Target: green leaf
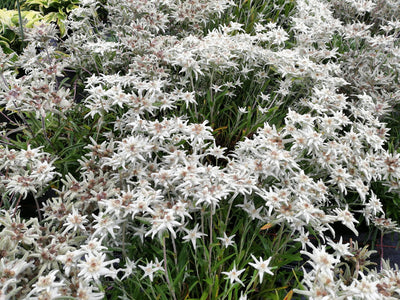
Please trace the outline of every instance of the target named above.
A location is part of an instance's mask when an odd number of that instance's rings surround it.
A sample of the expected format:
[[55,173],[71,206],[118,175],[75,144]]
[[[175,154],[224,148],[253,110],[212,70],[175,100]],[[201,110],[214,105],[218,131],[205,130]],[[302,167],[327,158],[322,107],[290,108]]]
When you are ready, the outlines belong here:
[[59,17],[58,15],[59,14],[55,12],[51,12],[47,14],[44,17],[44,21],[49,22],[47,23],[53,22],[57,22]]
[[200,299],[201,300],[206,300],[208,297],[208,291],[204,291]]
[[0,40],[0,46],[5,54],[9,54],[14,52],[10,47],[10,46],[7,42]]
[[16,36],[15,32],[11,30],[7,29],[2,33],[4,34],[0,35],[0,39],[8,43],[12,43],[15,40]]
[[173,286],[176,286],[183,282],[183,278],[186,271],[186,267],[188,263],[187,261],[183,267],[180,267],[180,271],[175,277],[173,281]]
[[0,23],[4,26],[10,27],[17,24],[13,24],[11,19],[14,15],[18,15],[18,12],[15,10],[11,10],[1,9],[0,12]]
[[219,276],[217,275],[215,275],[215,279],[214,284],[212,290],[212,295],[213,299],[218,299],[219,289]]
[[57,20],[57,24],[59,28],[61,38],[62,37],[64,37],[66,33],[66,29],[65,25],[63,21],[65,18],[65,17],[63,18],[58,18]]
[[77,143],[79,144],[75,144],[65,148],[64,149],[59,155],[61,155],[61,156],[68,152],[70,152],[72,150],[78,149],[82,149],[83,147],[87,145],[87,143]]
[[218,271],[216,270],[227,261],[238,254],[234,253],[228,256],[226,256],[219,260],[215,263],[213,264],[212,268],[212,272]]
[[188,292],[188,296],[192,290],[198,285],[200,284],[200,281],[199,280],[195,280],[190,286]]

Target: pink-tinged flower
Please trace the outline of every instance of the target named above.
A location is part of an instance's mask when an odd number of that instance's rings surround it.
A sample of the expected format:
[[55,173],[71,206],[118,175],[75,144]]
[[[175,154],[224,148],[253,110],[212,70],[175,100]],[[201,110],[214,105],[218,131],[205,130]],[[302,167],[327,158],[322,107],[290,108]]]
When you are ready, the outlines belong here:
[[358,280],[353,280],[352,284],[345,289],[347,293],[356,297],[360,299],[372,300],[377,299],[384,299],[379,291],[378,286],[379,281],[376,280],[372,274],[370,274],[366,275],[361,272],[359,272],[359,276],[362,278]]
[[71,268],[73,269],[76,265],[76,263],[81,256],[82,255],[79,250],[77,251],[69,251],[63,255],[59,255],[55,258],[62,264],[62,266],[66,275],[69,276],[71,272]]
[[91,239],[87,241],[85,245],[81,245],[81,251],[84,253],[92,253],[96,255],[101,253],[108,248],[104,246],[102,246],[102,241],[104,237],[104,235],[100,240],[96,238],[91,238]]
[[73,207],[72,209],[72,213],[67,216],[66,223],[62,225],[65,226],[66,226],[64,233],[65,233],[71,230],[76,231],[79,229],[83,231],[85,231],[84,223],[89,222],[86,219],[87,216],[83,216],[79,214],[77,210]]
[[109,215],[102,212],[101,211],[98,215],[94,214],[92,214],[93,217],[97,223],[92,227],[96,230],[95,231],[92,236],[103,236],[107,234],[110,234],[113,239],[117,238],[115,236],[114,229],[118,230],[119,226],[117,221],[114,217]]
[[46,291],[49,292],[53,290],[55,290],[59,287],[64,285],[64,283],[60,282],[55,282],[56,278],[56,274],[59,270],[54,270],[45,276],[40,276],[37,281],[37,283],[33,285],[34,289],[38,292]]

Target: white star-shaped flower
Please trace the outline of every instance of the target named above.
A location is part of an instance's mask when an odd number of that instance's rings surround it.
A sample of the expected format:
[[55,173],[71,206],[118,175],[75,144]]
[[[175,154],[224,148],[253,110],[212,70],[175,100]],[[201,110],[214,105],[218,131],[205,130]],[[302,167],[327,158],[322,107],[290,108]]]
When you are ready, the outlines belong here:
[[249,263],[251,266],[258,270],[258,274],[260,278],[260,282],[264,281],[263,280],[264,273],[269,273],[267,274],[273,275],[273,273],[269,267],[268,266],[270,262],[271,258],[271,257],[266,260],[262,260],[261,256],[259,260],[259,261],[252,255],[251,255],[255,263]]
[[237,270],[235,264],[233,268],[231,271],[227,272],[222,272],[222,274],[226,274],[227,275],[226,279],[229,279],[231,284],[235,283],[233,282],[237,282],[239,283],[243,286],[244,286],[243,282],[239,279],[240,274],[244,272],[245,270],[246,269]]

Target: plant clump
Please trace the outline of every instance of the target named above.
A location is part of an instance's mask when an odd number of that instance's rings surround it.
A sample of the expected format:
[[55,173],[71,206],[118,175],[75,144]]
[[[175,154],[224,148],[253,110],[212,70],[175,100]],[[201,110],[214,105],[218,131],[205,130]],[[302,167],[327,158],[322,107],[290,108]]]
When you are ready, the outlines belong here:
[[[361,223],[383,234],[400,231],[395,212],[398,207],[400,170],[396,117],[399,103],[399,22],[394,1],[262,0],[168,0],[118,1],[83,0],[68,2],[68,13],[60,25],[53,22],[37,22],[23,28],[25,45],[21,51],[0,50],[0,112],[2,119],[0,141],[0,299],[277,299],[307,296],[311,299],[395,299],[400,297],[398,267],[382,260],[377,270],[371,262],[374,251],[352,240],[344,240],[345,233],[358,237]],[[38,216],[27,219],[20,217],[26,203],[32,200]],[[38,2],[42,14],[52,8]],[[344,232],[337,229],[339,223],[345,228]],[[42,198],[51,191],[55,196]]]

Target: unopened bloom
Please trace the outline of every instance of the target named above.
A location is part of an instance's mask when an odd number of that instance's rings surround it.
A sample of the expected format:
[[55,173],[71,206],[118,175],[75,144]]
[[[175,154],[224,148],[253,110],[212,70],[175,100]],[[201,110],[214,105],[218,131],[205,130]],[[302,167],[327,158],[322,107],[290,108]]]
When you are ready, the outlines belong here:
[[240,300],[247,300],[248,299],[246,294],[242,294],[244,293],[242,291],[239,299]]
[[239,107],[238,109],[240,113],[244,114],[248,113],[248,110],[247,112],[246,107]]

